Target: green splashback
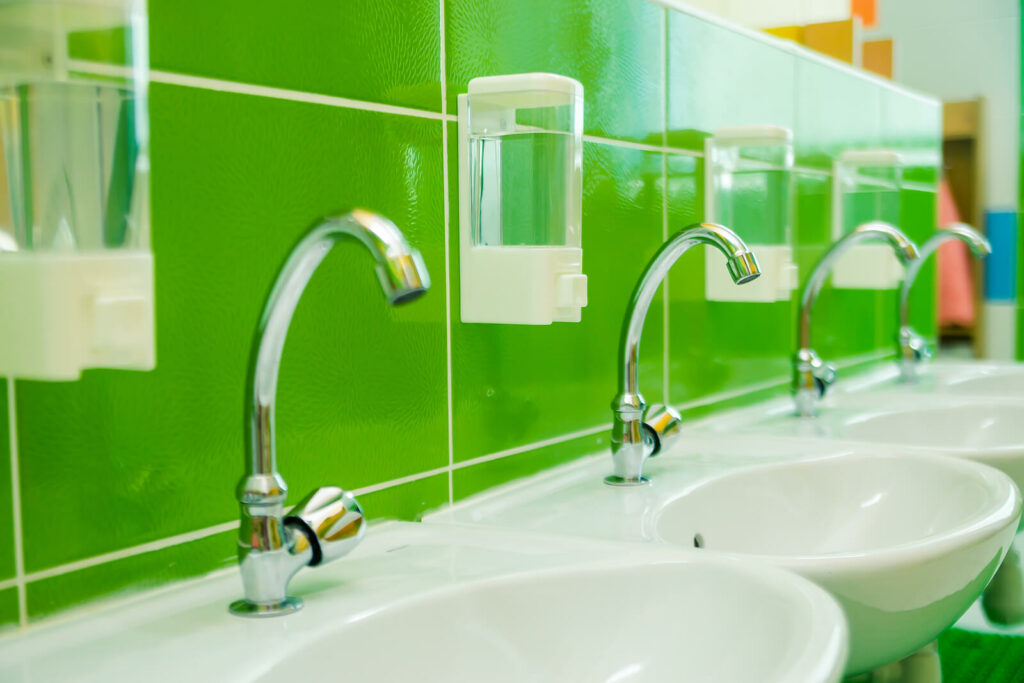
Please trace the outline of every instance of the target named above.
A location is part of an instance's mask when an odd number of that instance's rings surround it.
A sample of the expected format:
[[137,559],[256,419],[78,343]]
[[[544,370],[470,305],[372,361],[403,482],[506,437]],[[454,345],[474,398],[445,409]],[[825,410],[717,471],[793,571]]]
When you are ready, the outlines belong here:
[[[296,499],[317,484],[337,483],[359,491],[370,519],[408,519],[486,488],[606,447],[621,317],[637,275],[667,235],[703,218],[703,140],[719,125],[777,124],[794,129],[797,155],[794,250],[803,275],[829,244],[831,232],[831,160],[845,147],[894,146],[914,160],[902,201],[904,227],[919,241],[933,231],[940,128],[938,104],[779,42],[640,0],[430,0],[284,3],[254,0],[242,8],[198,0],[151,0],[152,235],[156,266],[158,368],[153,373],[90,370],[76,383],[15,382],[11,409],[1,385],[2,416],[15,415],[16,438],[7,438],[8,419],[0,419],[0,448],[16,445],[17,489],[0,466],[0,509],[12,509],[12,495],[19,492],[26,617],[33,619],[102,596],[203,573],[233,562],[234,487],[243,466],[242,406],[248,347],[266,290],[290,247],[321,216],[360,205],[390,216],[422,251],[435,285],[425,298],[398,310],[386,307],[363,249],[342,245],[326,259],[295,314],[283,360],[278,402],[278,449],[282,471]],[[460,323],[455,99],[473,76],[549,70],[579,79],[585,87],[583,243],[590,302],[579,324],[527,327]],[[681,259],[650,308],[641,353],[641,387],[649,402],[704,403],[785,393],[794,336],[794,305],[704,301],[704,250],[694,248]],[[880,359],[892,351],[896,293],[825,289],[815,312],[818,351],[831,360]],[[0,528],[0,624],[18,621],[15,526],[8,514]],[[71,46],[84,71],[90,59],[119,59],[106,35],[76,35]],[[913,309],[918,330],[934,331],[934,271],[926,270]]]

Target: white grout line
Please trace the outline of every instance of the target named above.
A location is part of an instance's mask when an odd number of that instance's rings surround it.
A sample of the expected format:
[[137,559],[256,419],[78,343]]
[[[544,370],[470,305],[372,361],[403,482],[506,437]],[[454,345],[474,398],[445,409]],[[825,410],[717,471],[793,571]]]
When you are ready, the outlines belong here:
[[[670,305],[669,278],[667,273],[662,282],[663,312],[663,404],[670,405]],[[669,233],[668,214],[667,155],[662,154],[663,199],[662,204],[662,237],[663,243],[667,242]]]
[[[161,550],[201,539],[238,528],[239,521],[233,520],[205,528],[168,537],[68,563],[25,575],[21,583],[29,583],[147,553]],[[441,467],[433,469],[352,490],[353,495],[357,496],[370,494],[378,491],[442,474],[448,471],[449,467]],[[18,578],[0,582],[0,589],[17,584]]]
[[355,496],[366,495],[390,488],[417,481],[441,474],[445,473],[450,469],[446,466],[442,466],[437,468],[378,483],[355,489],[351,492]]
[[[441,83],[442,111],[438,112],[302,91],[158,70],[150,70],[150,82],[222,92],[285,100],[329,106],[443,121],[457,122],[457,116],[446,112],[446,74],[443,63],[444,57],[443,31],[442,27],[441,57],[442,61]],[[656,152],[666,151],[677,154],[701,157],[704,153],[696,151],[588,135],[583,135],[584,141]],[[129,76],[128,67],[81,60],[70,60],[69,65],[73,71],[104,76]]]
[[24,560],[23,527],[20,481],[19,453],[18,449],[15,381],[14,377],[8,377],[7,382],[9,445],[11,480],[12,513],[14,544],[15,574],[14,581],[17,589],[19,624],[23,627],[28,624],[27,599],[25,584],[26,583]]
[[6,579],[7,580],[0,581],[0,590],[4,590],[16,587],[23,587],[22,583],[20,583],[17,577]]
[[[451,283],[450,260],[450,211],[449,190],[450,186],[448,148],[448,122],[442,121],[442,148],[444,244],[446,362],[447,404],[448,498],[449,505],[453,505],[454,497],[452,467],[454,463],[452,370],[451,336]],[[445,16],[444,12],[445,0],[438,0],[440,21],[440,65],[441,111],[443,116],[447,114],[445,35]]]
[[532,443],[499,451],[454,464],[453,469],[457,470],[483,463],[489,462],[525,452],[549,446],[611,430],[613,426],[609,423],[573,432]]
[[[669,279],[667,275],[663,279],[662,287],[663,307],[663,392],[662,401],[665,406],[670,405],[670,330]],[[668,149],[668,22],[668,8],[662,8],[662,31],[661,60],[663,73],[662,84],[662,148]],[[668,171],[667,166],[667,152],[663,151],[661,157],[662,189],[662,243],[667,242],[669,235],[668,205],[669,199]]]
[[[164,84],[189,87],[214,91],[248,95],[383,113],[400,115],[437,120],[444,120],[444,114],[408,107],[386,104],[283,88],[250,84],[228,80],[211,78],[158,70],[150,70],[150,81]],[[98,63],[81,60],[70,60],[69,65],[76,71],[107,76],[125,76],[128,72],[126,67]]]
[[33,582],[108,563],[146,553],[161,550],[232,530],[237,528],[239,523],[236,519],[232,521],[134,546],[68,563],[28,574],[25,578],[26,583]]
[[584,142],[596,142],[600,144],[609,144],[615,147],[627,147],[631,150],[639,150],[642,152],[648,152],[665,153],[675,155],[681,155],[687,157],[703,157],[703,153],[692,150],[686,150],[682,147],[673,147],[668,145],[666,132],[662,130],[662,136],[663,144],[648,144],[645,142],[634,142],[631,140],[619,140],[608,137],[600,137],[596,135],[583,135]]
[[791,379],[788,377],[777,378],[761,382],[714,394],[707,395],[700,398],[685,402],[674,406],[677,410],[681,411],[714,404],[760,391],[777,387],[788,383]]
[[231,81],[153,70],[151,74],[151,80],[159,83],[265,97],[390,114],[402,115],[437,120],[444,120],[444,114],[413,108],[379,103],[273,87],[239,83]]

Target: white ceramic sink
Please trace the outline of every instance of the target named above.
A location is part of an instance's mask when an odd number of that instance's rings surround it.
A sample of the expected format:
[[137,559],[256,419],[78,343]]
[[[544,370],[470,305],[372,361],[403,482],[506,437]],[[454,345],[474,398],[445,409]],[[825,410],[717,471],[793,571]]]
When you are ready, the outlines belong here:
[[908,656],[953,623],[977,599],[1007,551],[1021,512],[1020,494],[1011,481],[999,471],[967,461],[921,454],[883,454],[882,449],[817,440],[695,434],[644,466],[653,483],[645,487],[615,488],[601,483],[611,460],[606,453],[486,495],[430,517],[427,521],[471,523],[542,531],[567,536],[616,539],[648,544],[686,548],[702,545],[701,553],[739,556],[795,570],[830,590],[845,608],[851,631],[851,649],[846,674],[857,674]]
[[1024,400],[960,396],[948,393],[923,393],[911,395],[901,391],[877,392],[865,389],[831,397],[821,405],[820,415],[813,418],[796,418],[788,401],[776,401],[767,409],[746,409],[704,421],[699,428],[722,433],[746,432],[770,435],[836,439],[970,459],[998,468],[1008,474],[1020,488],[1024,489]]
[[739,469],[709,480],[664,505],[656,515],[655,534],[664,542],[684,546],[699,545],[709,550],[756,559],[797,572],[817,582],[840,600],[850,624],[851,646],[847,674],[870,670],[901,658],[931,642],[966,611],[995,573],[1011,541],[1020,515],[1020,498],[1012,484],[996,471],[952,459],[921,456],[846,455],[832,458]]
[[996,398],[1016,398],[1024,400],[1024,363],[988,361],[937,361],[918,365],[918,380],[911,383],[899,382],[896,364],[888,364],[869,373],[848,379],[840,378],[834,388],[842,392],[857,392],[861,391],[902,393],[907,394],[950,394],[956,396],[974,396]]
[[840,608],[824,590],[793,574],[695,552],[669,552],[484,529],[437,525],[391,524],[373,528],[362,546],[344,560],[297,576],[292,587],[307,599],[305,609],[295,614],[256,622],[227,614],[226,604],[239,593],[240,583],[234,571],[125,604],[116,605],[0,639],[0,680],[13,682],[108,681],[273,682],[299,680],[352,680],[364,682],[559,681],[649,682],[675,680],[797,683],[839,681],[846,650],[846,628]]

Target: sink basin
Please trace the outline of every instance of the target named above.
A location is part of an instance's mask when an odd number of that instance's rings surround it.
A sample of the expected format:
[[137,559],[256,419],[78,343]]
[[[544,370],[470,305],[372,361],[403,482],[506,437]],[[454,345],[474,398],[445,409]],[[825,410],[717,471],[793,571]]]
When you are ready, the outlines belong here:
[[[473,584],[376,613],[315,643],[279,664],[258,680],[275,681],[286,677],[323,676],[325,663],[342,657],[348,677],[363,681],[603,681],[658,682],[690,677],[694,680],[749,681],[837,680],[840,669],[832,662],[822,662],[806,643],[821,626],[835,634],[835,615],[819,609],[822,596],[810,593],[807,586],[781,585],[772,577],[759,577],[753,569],[738,570],[717,563],[674,562],[657,565],[575,569]],[[392,656],[365,656],[380,649],[381,643],[395,643]]]
[[876,446],[818,439],[767,438],[759,435],[694,433],[644,466],[652,484],[620,490],[601,483],[610,458],[605,453],[480,496],[428,517],[427,522],[468,523],[561,535],[631,541],[638,549],[655,546],[700,547],[698,553],[727,555],[794,570],[828,589],[844,606],[851,634],[851,649],[845,673],[852,676],[909,656],[954,622],[979,596],[1006,553],[1021,515],[1021,495],[1008,477],[994,469],[966,460],[923,454],[888,452]]
[[857,674],[905,657],[935,639],[965,612],[982,591],[1002,561],[1015,531],[1021,510],[1020,496],[1010,481],[996,471],[954,459],[925,456],[846,455],[838,457],[744,468],[715,477],[665,504],[656,515],[655,534],[664,542],[755,559],[801,573],[830,591],[842,604],[850,626],[851,640],[847,674]]
[[390,524],[373,528],[364,543],[345,560],[299,575],[292,585],[307,601],[302,612],[253,622],[227,614],[226,604],[240,590],[235,570],[184,586],[0,639],[0,680],[15,682],[106,681],[275,682],[285,680],[356,680],[365,682],[558,681],[654,682],[667,680],[813,682],[839,681],[847,644],[844,618],[835,600],[814,584],[788,572],[699,553],[642,548],[623,552],[623,545],[457,526]]

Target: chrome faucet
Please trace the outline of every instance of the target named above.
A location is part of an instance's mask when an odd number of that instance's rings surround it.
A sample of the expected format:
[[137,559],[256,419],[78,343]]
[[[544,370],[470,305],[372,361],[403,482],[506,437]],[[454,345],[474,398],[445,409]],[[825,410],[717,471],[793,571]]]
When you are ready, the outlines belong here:
[[236,489],[241,511],[238,552],[245,598],[232,603],[229,610],[236,615],[261,617],[287,614],[302,607],[301,599],[287,595],[288,582],[299,569],[335,560],[355,548],[366,531],[362,511],[352,494],[334,486],[317,488],[285,514],[286,484],[276,468],[274,418],[276,389],[282,352],[292,315],[312,275],[334,245],[347,236],[356,239],[375,258],[377,274],[389,304],[395,305],[413,300],[430,288],[429,276],[419,252],[410,246],[399,229],[390,220],[359,208],[347,214],[327,218],[310,230],[292,250],[271,288],[255,332],[248,369],[245,410],[246,459],[245,474]]
[[811,315],[814,303],[827,277],[840,257],[854,244],[865,241],[880,240],[888,242],[905,265],[917,256],[917,246],[900,230],[884,222],[875,221],[860,225],[831,245],[812,270],[805,283],[800,297],[797,334],[798,346],[793,363],[794,368],[792,389],[796,405],[797,414],[801,416],[812,416],[816,414],[817,403],[837,377],[834,364],[823,362],[811,345]]
[[620,338],[618,373],[618,393],[612,402],[613,422],[611,441],[613,474],[605,478],[606,483],[618,486],[646,484],[649,480],[642,475],[643,464],[647,457],[658,454],[670,439],[678,435],[681,424],[680,413],[668,406],[651,406],[649,413],[645,401],[638,388],[639,347],[644,321],[655,292],[668,272],[681,255],[693,246],[703,243],[716,247],[725,255],[728,271],[737,285],[756,279],[760,273],[756,259],[745,243],[731,230],[721,225],[702,223],[689,226],[678,232],[661,247],[648,264],[636,285],[626,312]]
[[917,377],[916,369],[919,362],[926,361],[932,357],[933,350],[924,337],[915,331],[909,322],[908,302],[910,290],[914,283],[924,262],[942,243],[955,239],[965,242],[974,256],[980,258],[991,253],[991,246],[987,239],[968,225],[961,223],[954,223],[943,229],[939,230],[920,247],[918,257],[910,263],[901,287],[899,302],[899,328],[897,340],[901,380],[907,382],[915,381]]

